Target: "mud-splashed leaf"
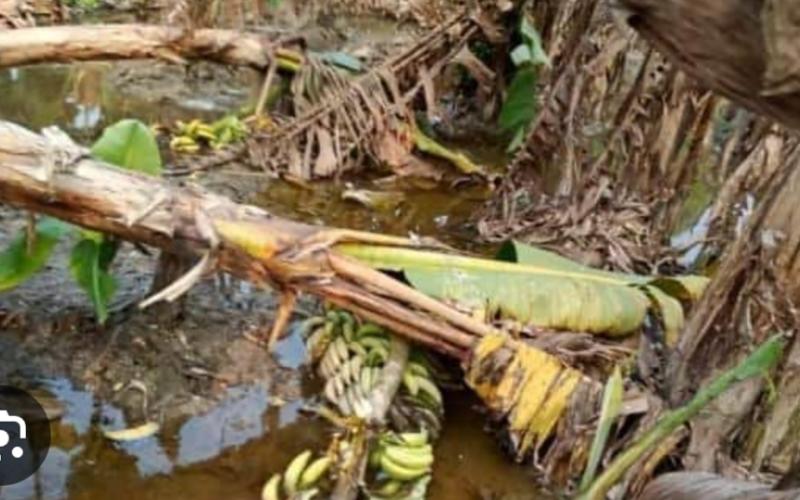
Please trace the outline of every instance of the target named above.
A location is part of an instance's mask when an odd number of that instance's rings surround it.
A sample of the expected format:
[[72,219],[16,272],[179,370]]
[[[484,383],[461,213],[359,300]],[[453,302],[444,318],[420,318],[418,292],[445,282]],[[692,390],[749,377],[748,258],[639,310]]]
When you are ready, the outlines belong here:
[[101,239],[85,238],[74,247],[70,259],[70,270],[74,278],[79,285],[89,296],[94,307],[98,322],[103,325],[108,316],[108,305],[116,289],[116,282],[113,276],[108,273],[107,269],[116,251],[115,243],[109,240]]
[[492,334],[481,339],[472,350],[466,370],[465,381],[481,398],[493,413],[507,417],[509,430],[519,458],[523,457],[536,445],[549,437],[568,405],[574,390],[583,382],[590,382],[581,373],[567,366],[554,356],[501,334]]
[[94,156],[104,161],[125,169],[137,171],[156,176],[160,175],[162,170],[162,162],[157,143],[150,129],[138,120],[126,119],[106,128],[100,138],[93,146],[91,151]]
[[21,232],[0,255],[0,292],[16,287],[41,270],[51,256],[57,242],[70,229],[69,225],[56,219],[48,218],[43,218],[36,223],[34,242],[29,244],[26,232]]

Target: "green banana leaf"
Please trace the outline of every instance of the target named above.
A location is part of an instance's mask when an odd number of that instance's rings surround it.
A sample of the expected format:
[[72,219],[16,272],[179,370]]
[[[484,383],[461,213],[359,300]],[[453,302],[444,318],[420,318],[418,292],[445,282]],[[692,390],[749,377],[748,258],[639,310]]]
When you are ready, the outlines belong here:
[[427,251],[349,243],[337,245],[336,250],[378,269],[402,272],[413,287],[431,296],[472,308],[486,308],[525,323],[545,328],[617,335],[629,334],[641,326],[649,310],[660,312],[669,339],[675,339],[684,321],[683,310],[677,296],[669,294],[679,292],[686,297],[698,293],[703,281],[695,277],[684,282],[683,278],[654,278],[592,269],[549,252],[518,243],[507,245],[500,254],[501,260],[491,260]]

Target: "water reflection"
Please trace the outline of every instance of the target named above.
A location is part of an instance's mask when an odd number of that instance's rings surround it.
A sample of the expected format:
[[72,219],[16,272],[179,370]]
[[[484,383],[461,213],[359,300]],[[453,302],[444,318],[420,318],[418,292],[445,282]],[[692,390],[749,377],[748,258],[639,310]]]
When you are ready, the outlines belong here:
[[[67,379],[46,380],[45,386],[63,409],[62,417],[53,423],[53,445],[41,469],[31,479],[0,489],[0,499],[63,498],[108,498],[108,493],[127,491],[134,497],[145,496],[143,492],[162,489],[160,481],[167,477],[179,485],[185,475],[207,474],[211,479],[221,473],[215,460],[230,455],[245,455],[234,460],[238,467],[222,467],[226,472],[257,473],[259,478],[267,473],[267,465],[260,471],[248,471],[249,457],[256,452],[269,460],[289,460],[280,453],[261,453],[259,449],[274,447],[275,437],[268,434],[288,429],[290,436],[301,429],[291,430],[297,423],[304,400],[274,404],[267,386],[260,383],[228,388],[221,399],[209,411],[189,418],[174,429],[168,426],[157,434],[137,441],[113,443],[102,436],[101,428],[123,428],[129,425],[120,409],[110,404],[97,404],[91,393],[75,389]],[[307,421],[303,424],[306,440],[294,440],[300,445],[322,447],[327,439],[320,422]],[[246,480],[240,487],[250,488]],[[143,495],[132,494],[139,490]]]
[[65,129],[68,134],[83,140],[90,140],[96,137],[105,126],[123,118],[134,117],[144,121],[166,123],[181,119],[194,118],[213,119],[247,104],[256,90],[248,85],[249,75],[238,77],[245,82],[237,82],[237,91],[224,91],[212,82],[204,81],[199,83],[188,76],[181,67],[137,62],[87,63],[67,65],[42,65],[0,70],[0,95],[5,96],[0,102],[0,119],[9,120],[36,129],[55,124]]

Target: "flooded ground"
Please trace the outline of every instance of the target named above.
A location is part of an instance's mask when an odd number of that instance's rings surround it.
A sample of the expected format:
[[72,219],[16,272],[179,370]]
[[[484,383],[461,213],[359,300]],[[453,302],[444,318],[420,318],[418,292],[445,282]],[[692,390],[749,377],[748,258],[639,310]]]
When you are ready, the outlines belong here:
[[[146,295],[157,258],[127,247],[114,270],[120,282],[111,323],[102,329],[93,323],[88,302],[65,271],[69,245],[62,245],[46,271],[18,289],[0,296],[0,380],[36,389],[55,417],[53,446],[42,468],[32,479],[0,490],[1,499],[43,498],[106,499],[122,495],[126,498],[256,499],[265,480],[304,448],[325,448],[331,433],[327,424],[301,410],[317,403],[318,383],[304,365],[304,349],[297,334],[282,341],[274,358],[246,337],[270,325],[274,297],[243,283],[227,280],[209,281],[191,291],[176,326],[164,326],[156,311],[135,312],[129,307]],[[193,118],[211,119],[250,104],[259,85],[257,75],[204,67],[185,70],[152,63],[124,63],[20,68],[0,72],[0,117],[37,129],[54,123],[88,144],[109,122],[132,117],[151,123]],[[223,170],[207,182],[215,189],[259,204],[277,214],[316,223],[401,234],[432,235],[465,248],[472,248],[475,232],[466,222],[471,211],[489,194],[485,187],[477,184],[379,184],[363,180],[316,184],[309,188]],[[511,465],[492,434],[483,431],[485,421],[469,394],[449,394],[445,432],[439,442],[430,499],[540,499],[531,467]],[[137,425],[149,420],[162,423],[157,435],[131,444],[115,444],[103,437],[103,430]],[[390,191],[398,193],[398,203],[375,210],[341,197],[348,188]],[[0,247],[25,225],[19,213],[0,208]],[[302,303],[300,314],[307,314],[318,306],[311,300]]]

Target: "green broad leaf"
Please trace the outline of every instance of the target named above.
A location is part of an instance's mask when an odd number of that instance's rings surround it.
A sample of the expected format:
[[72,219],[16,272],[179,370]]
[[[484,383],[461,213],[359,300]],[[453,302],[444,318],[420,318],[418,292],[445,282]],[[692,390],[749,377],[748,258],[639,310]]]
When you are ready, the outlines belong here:
[[536,87],[537,81],[537,71],[533,66],[527,65],[518,69],[507,91],[507,95],[502,107],[499,117],[499,124],[501,129],[506,132],[516,132],[520,129],[527,129],[536,116],[538,107]]
[[640,288],[649,298],[662,320],[669,345],[677,341],[677,337],[684,323],[684,314],[680,300],[697,301],[702,294],[710,280],[700,276],[684,276],[656,277],[606,271],[592,268],[562,257],[554,253],[545,251],[532,246],[517,242],[507,242],[498,253],[498,259],[526,264],[545,266],[574,272],[601,276],[619,283]]
[[647,296],[637,288],[600,275],[583,273],[549,266],[537,266],[410,249],[352,244],[343,244],[336,247],[341,252],[376,268],[403,272],[407,280],[416,288],[426,294],[441,300],[452,301],[469,308],[497,311],[503,316],[540,327],[572,331],[623,335],[639,329],[651,304]]
[[513,242],[502,249],[500,260],[482,259],[428,251],[357,244],[343,244],[336,247],[341,252],[379,269],[403,272],[407,280],[420,291],[441,300],[452,301],[469,308],[491,310],[530,325],[561,330],[621,335],[636,331],[642,324],[649,310],[655,310],[663,317],[668,339],[675,339],[684,321],[683,309],[678,301],[650,283],[654,278],[593,269],[543,250]]
[[525,44],[520,44],[510,53],[511,61],[518,67],[533,62],[533,55],[531,51],[529,46]]
[[93,146],[91,150],[92,154],[99,159],[125,169],[141,172],[155,176],[161,175],[162,169],[162,162],[157,142],[150,129],[140,121],[131,119],[124,119],[106,128],[100,138]]
[[541,64],[547,66],[551,66],[551,62],[548,55],[544,50],[539,32],[524,16],[520,24],[520,33],[529,48],[531,55],[531,62],[534,64]]
[[319,59],[330,64],[355,73],[359,73],[364,71],[364,67],[361,61],[357,58],[344,52],[338,51],[332,51],[330,52],[324,52],[316,54]]
[[113,276],[106,271],[116,251],[114,242],[109,240],[98,241],[88,238],[80,241],[73,249],[70,259],[70,270],[78,285],[88,294],[95,310],[99,324],[104,324],[108,317],[108,305],[116,290],[116,282]]
[[10,244],[0,255],[0,292],[16,287],[41,270],[49,259],[59,239],[67,233],[71,226],[61,221],[51,218],[41,218],[35,226],[35,240],[29,249],[27,235],[24,231],[13,240]]

